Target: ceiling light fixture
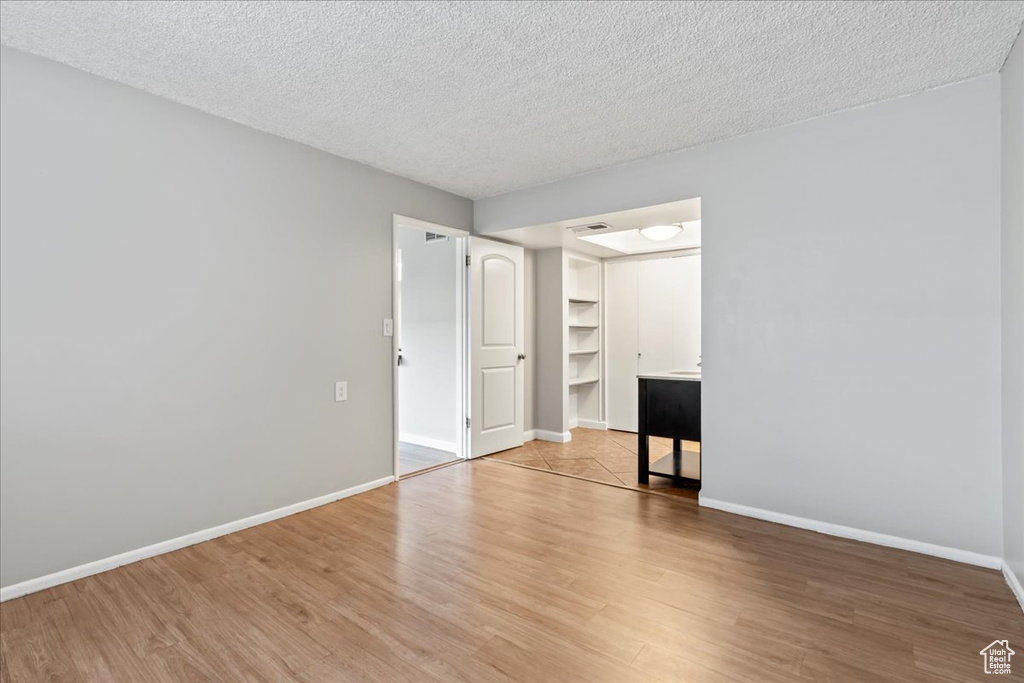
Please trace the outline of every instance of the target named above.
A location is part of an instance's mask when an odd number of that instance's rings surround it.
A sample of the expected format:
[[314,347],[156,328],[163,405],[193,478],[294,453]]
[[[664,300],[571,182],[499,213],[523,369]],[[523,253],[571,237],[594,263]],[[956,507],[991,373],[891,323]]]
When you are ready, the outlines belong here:
[[680,233],[683,229],[679,224],[672,224],[670,225],[660,225],[642,228],[639,231],[644,237],[653,241],[663,241],[671,239]]
[[597,231],[574,234],[574,239],[580,240],[625,254],[655,253],[661,251],[669,251],[699,248],[701,244],[701,220],[695,220],[675,224],[682,228],[673,238],[661,241],[655,241],[641,234],[640,229],[636,228],[620,230],[604,231]]

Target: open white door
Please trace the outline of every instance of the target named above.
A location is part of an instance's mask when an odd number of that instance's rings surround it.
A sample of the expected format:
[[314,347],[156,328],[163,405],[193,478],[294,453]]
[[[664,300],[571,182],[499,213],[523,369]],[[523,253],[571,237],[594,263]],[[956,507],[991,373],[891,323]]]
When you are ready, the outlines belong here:
[[606,421],[609,429],[631,432],[638,432],[638,383],[637,379],[639,358],[638,329],[638,261],[607,263],[605,269],[605,357],[607,361],[607,408]]
[[520,446],[524,436],[524,393],[525,389],[524,360],[524,248],[475,237],[470,237],[470,433],[472,458]]

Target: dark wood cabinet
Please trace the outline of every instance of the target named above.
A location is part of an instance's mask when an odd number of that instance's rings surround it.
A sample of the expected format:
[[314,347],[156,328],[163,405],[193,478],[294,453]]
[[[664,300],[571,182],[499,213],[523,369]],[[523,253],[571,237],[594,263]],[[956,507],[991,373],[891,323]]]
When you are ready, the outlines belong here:
[[[701,438],[701,383],[699,379],[684,379],[653,377],[639,377],[638,381],[639,407],[638,438],[638,483],[648,484],[650,475],[670,477],[676,485],[694,488],[700,488],[700,480],[683,476],[681,440],[700,442]],[[673,452],[654,463],[649,462],[649,436],[658,436],[673,439]]]

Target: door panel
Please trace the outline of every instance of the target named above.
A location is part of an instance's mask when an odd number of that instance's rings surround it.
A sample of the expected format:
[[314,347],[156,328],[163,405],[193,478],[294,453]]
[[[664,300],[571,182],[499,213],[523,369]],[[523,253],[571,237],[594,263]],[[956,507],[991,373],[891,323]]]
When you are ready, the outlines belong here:
[[504,256],[487,254],[481,258],[482,275],[481,279],[482,317],[482,345],[490,347],[511,347],[516,345],[516,311],[515,304],[516,280],[515,263]]
[[675,342],[674,305],[676,286],[676,273],[675,258],[638,262],[638,317],[639,373],[648,373],[678,370],[679,360]]
[[699,371],[701,345],[701,255],[673,258],[675,273],[674,327],[675,346],[677,357],[675,370]]
[[638,425],[638,395],[636,374],[682,370],[697,370],[701,352],[701,265],[700,255],[634,262],[608,263],[606,267],[608,390],[608,428],[636,432]]
[[605,268],[606,285],[605,290],[606,307],[605,312],[608,396],[607,403],[607,424],[610,429],[636,432],[638,427],[638,358],[638,262],[609,262]]
[[470,378],[471,454],[476,457],[523,445],[525,379],[523,362],[519,357],[524,348],[524,253],[522,248],[471,236],[470,319],[471,374]]
[[514,426],[516,421],[515,368],[503,367],[496,368],[484,368],[481,372],[482,385],[481,392],[483,406],[481,430],[490,431],[500,428]]

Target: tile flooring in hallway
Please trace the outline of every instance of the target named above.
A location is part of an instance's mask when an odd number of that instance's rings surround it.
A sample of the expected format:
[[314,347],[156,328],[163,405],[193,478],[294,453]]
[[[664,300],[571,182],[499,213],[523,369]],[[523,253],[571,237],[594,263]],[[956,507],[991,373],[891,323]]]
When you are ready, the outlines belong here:
[[[521,447],[487,456],[498,461],[566,474],[581,478],[635,489],[655,491],[690,498],[697,498],[697,491],[673,487],[668,479],[652,476],[649,487],[637,484],[637,460],[638,438],[635,433],[610,430],[606,431],[578,428],[572,431],[572,440],[565,444],[539,440],[529,441]],[[700,443],[683,441],[683,474],[689,477],[700,478],[699,460]],[[650,437],[650,461],[654,462],[672,451],[672,439]]]

